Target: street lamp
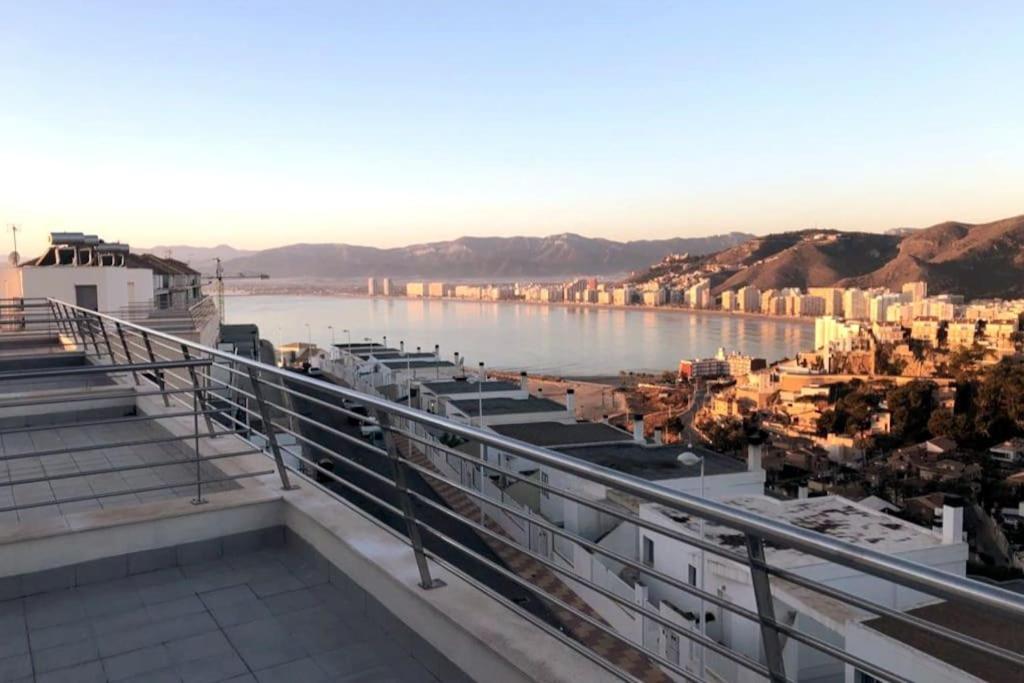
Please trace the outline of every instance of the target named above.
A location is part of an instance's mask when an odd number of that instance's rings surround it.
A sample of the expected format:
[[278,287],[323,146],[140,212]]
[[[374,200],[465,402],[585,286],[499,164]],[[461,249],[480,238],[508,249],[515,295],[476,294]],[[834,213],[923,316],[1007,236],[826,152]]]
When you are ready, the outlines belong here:
[[333,348],[335,344],[335,331],[333,325],[328,325],[328,329],[330,330],[331,336],[331,342]]
[[[699,558],[700,567],[699,588],[701,593],[699,609],[700,630],[703,642],[707,636],[705,603],[703,595],[705,588],[705,552],[703,547],[704,535],[704,517],[699,515],[699,539],[701,543]],[[676,457],[679,463],[687,467],[700,466],[699,483],[699,494],[701,499],[705,498],[705,458],[698,455],[691,450],[687,450]],[[704,679],[706,674],[705,661],[705,647],[702,641],[700,649],[700,678]],[[692,444],[688,444],[688,448],[692,448]]]
[[341,331],[347,335],[347,342],[351,350],[351,333],[349,329],[344,329]]

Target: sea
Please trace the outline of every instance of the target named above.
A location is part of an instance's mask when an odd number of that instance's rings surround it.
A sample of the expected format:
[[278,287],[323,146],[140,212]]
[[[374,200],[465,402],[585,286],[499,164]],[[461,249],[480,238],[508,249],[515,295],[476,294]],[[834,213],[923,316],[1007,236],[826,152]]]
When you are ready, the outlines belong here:
[[610,377],[625,371],[657,372],[676,369],[681,359],[712,356],[720,347],[773,361],[789,357],[813,345],[814,326],[809,321],[679,310],[536,304],[521,302],[487,302],[346,296],[241,295],[225,297],[226,323],[256,323],[262,336],[275,344],[311,341],[322,346],[335,342],[374,340],[397,347],[404,340],[406,350],[432,350],[438,344],[443,358],[451,359],[457,351],[472,368],[482,361],[490,368],[516,370],[572,377]]

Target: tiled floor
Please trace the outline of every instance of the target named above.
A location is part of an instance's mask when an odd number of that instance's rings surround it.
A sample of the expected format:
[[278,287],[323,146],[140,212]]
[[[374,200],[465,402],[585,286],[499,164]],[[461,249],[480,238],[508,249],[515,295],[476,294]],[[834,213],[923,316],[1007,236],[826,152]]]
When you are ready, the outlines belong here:
[[[195,486],[185,486],[132,494],[91,498],[91,494],[102,494],[195,481],[195,465],[184,464],[128,470],[121,472],[38,482],[9,486],[6,482],[165,461],[186,460],[193,457],[190,449],[182,440],[119,448],[108,448],[0,461],[0,509],[72,498],[83,499],[59,505],[45,505],[0,512],[0,523],[35,519],[89,510],[135,504],[174,497],[195,496]],[[0,437],[0,455],[7,456],[68,448],[171,437],[170,433],[154,421],[138,421],[89,426],[71,425],[38,430],[6,433]],[[224,474],[212,463],[202,463],[203,480],[222,478]],[[203,486],[206,493],[238,487],[235,482],[221,482]],[[239,440],[238,451],[246,446]]]
[[314,683],[318,681],[436,683],[437,679],[412,655],[400,624],[385,631],[386,620],[367,618],[374,611],[362,591],[328,582],[332,573],[324,558],[298,552],[290,545],[202,563],[138,574],[117,580],[0,602],[0,681],[21,681],[90,683],[94,681],[264,682],[279,681]]

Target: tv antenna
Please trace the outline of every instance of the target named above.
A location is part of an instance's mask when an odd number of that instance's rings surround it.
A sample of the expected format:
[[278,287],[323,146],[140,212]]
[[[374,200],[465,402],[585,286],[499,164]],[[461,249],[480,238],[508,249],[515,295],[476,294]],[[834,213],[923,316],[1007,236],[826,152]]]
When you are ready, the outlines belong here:
[[12,235],[13,243],[14,248],[9,257],[10,262],[16,266],[20,260],[20,258],[17,247],[17,233],[20,229],[17,224],[11,223],[9,225],[9,229]]

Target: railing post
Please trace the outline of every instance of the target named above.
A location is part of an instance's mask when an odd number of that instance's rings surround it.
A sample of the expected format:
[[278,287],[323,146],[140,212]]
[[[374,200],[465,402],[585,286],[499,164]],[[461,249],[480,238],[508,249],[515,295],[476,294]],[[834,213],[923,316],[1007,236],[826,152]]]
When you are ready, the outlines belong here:
[[99,348],[94,326],[93,325],[93,321],[91,317],[87,317],[87,326],[88,332],[94,348],[96,354],[97,362],[101,356],[101,352]]
[[[216,438],[215,432],[208,406],[205,390],[201,389],[198,372],[194,366],[189,366],[188,370],[193,387],[193,393],[198,394],[199,398],[198,403],[202,410],[207,428],[210,438]],[[186,361],[191,360],[189,348],[186,344],[181,344],[183,357]]]
[[282,484],[283,490],[291,490],[299,487],[291,485],[276,436],[271,418],[271,412],[264,398],[257,369],[251,366],[247,367],[252,386],[252,392],[256,399],[258,409],[260,414],[264,432],[272,451]]
[[196,485],[196,497],[191,501],[193,505],[201,505],[208,502],[202,498],[202,482],[201,459],[198,414],[199,410],[198,390],[198,386],[194,385],[192,394],[193,398],[193,430],[195,457]]
[[746,539],[748,558],[758,615],[763,646],[772,683],[785,683],[786,679],[782,648],[778,632],[774,627],[775,613],[766,564],[763,538],[747,534]]
[[[123,328],[120,322],[115,323],[117,333],[119,337],[126,360],[127,365],[133,363],[131,352],[127,343]],[[138,386],[140,382],[137,371],[133,371],[132,373],[135,385]]]
[[408,492],[406,473],[401,454],[398,448],[391,430],[390,416],[384,411],[377,409],[373,413],[381,430],[387,453],[392,465],[393,476],[405,519],[408,535],[412,544],[415,558],[420,576],[420,587],[427,590],[437,588],[446,585],[442,580],[431,577],[419,528],[416,521],[414,504]]
[[100,327],[111,363],[116,366],[117,362],[113,352],[111,343],[107,329],[105,320],[97,318],[97,322]]
[[66,331],[63,319],[59,312],[59,308],[52,299],[48,299],[48,303],[52,316],[56,322],[58,332],[62,334]]
[[[153,350],[152,345],[147,332],[143,331],[141,334],[143,338],[144,344],[147,351],[148,357],[151,363],[155,363],[156,359]],[[166,385],[162,370],[156,369],[154,375],[159,389],[162,393],[166,391]],[[163,399],[166,407],[170,407],[170,401],[167,394],[163,393]]]
[[72,332],[72,336],[77,346],[80,342],[84,351],[87,350],[84,334],[82,331],[80,318],[76,312],[73,317],[71,311],[66,305],[63,306],[68,322],[68,324]]

